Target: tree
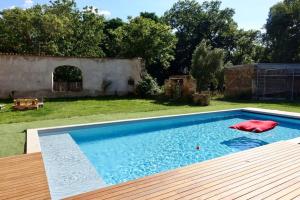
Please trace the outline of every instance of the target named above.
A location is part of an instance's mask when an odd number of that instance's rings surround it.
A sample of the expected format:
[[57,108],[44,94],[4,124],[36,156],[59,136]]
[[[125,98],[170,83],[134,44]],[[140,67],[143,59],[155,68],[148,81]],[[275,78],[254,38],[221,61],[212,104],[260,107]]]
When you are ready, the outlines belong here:
[[208,88],[215,89],[217,88],[219,82],[218,79],[218,75],[223,72],[222,71],[224,60],[223,62],[224,56],[224,51],[221,49],[215,48],[214,50],[213,48],[207,41],[203,40],[197,47],[193,54],[192,61],[191,74],[196,78],[197,82],[197,89],[200,90],[207,90]]
[[262,54],[264,50],[264,47],[262,46],[261,39],[261,33],[258,31],[251,30],[247,31],[241,30],[237,30],[235,36],[235,42],[234,46],[235,46],[234,50],[230,53],[229,57],[230,62],[235,65],[246,64],[257,62],[261,59]]
[[136,91],[139,96],[144,98],[151,97],[158,95],[161,93],[160,87],[158,85],[156,80],[151,76],[147,73],[146,73],[144,74],[143,75],[142,80],[137,84]]
[[72,66],[68,66],[64,65],[66,66],[60,66],[56,68],[53,74],[53,80],[56,82],[81,82],[82,80],[82,73],[80,69],[76,67]]
[[176,38],[169,26],[162,23],[156,22],[151,19],[146,18],[142,17],[137,17],[130,20],[129,23],[122,26],[115,30],[115,34],[117,37],[117,41],[121,46],[121,50],[120,55],[124,57],[140,57],[144,59],[146,64],[146,68],[153,76],[152,72],[163,69],[167,69],[174,58],[174,50],[176,43]]
[[161,22],[160,16],[159,18],[155,13],[151,12],[141,12],[140,15],[140,17],[147,18],[152,20],[156,22]]
[[49,3],[51,5],[38,5],[24,10],[19,8],[9,9],[1,11],[0,26],[4,28],[1,29],[0,50],[2,52],[13,53],[40,54],[66,56],[95,56],[99,57],[103,56],[103,51],[99,48],[99,44],[103,38],[103,24],[104,20],[103,16],[99,15],[87,7],[82,11],[78,10],[74,1],[68,0],[57,0]]
[[123,20],[119,18],[115,18],[104,22],[104,33],[105,37],[100,46],[103,50],[105,54],[106,57],[115,57],[119,56],[121,50],[121,46],[117,41],[117,35],[115,34],[115,30],[124,25],[125,25],[125,22],[121,21]]
[[271,62],[300,62],[300,0],[283,0],[285,1],[276,4],[270,9],[269,16],[267,20],[266,29],[265,40],[270,56],[269,58]]
[[175,30],[178,41],[176,49],[176,59],[172,62],[171,73],[174,74],[182,73],[187,70],[188,72],[191,65],[192,55],[197,45],[204,39],[209,41],[214,48],[221,48],[226,50],[225,60],[230,60],[230,52],[234,51],[235,33],[237,29],[237,24],[233,21],[234,10],[228,8],[220,9],[221,3],[220,1],[206,1],[201,4],[194,0],[181,0],[176,2],[170,10],[165,13],[164,20]]
[[38,17],[41,13],[42,7],[37,6],[31,9],[23,10],[19,8],[3,10],[1,13],[1,18],[0,18],[2,29],[1,27],[0,48],[1,52],[20,53],[27,53],[35,51],[38,51],[38,46],[36,42],[38,36],[40,31],[33,26],[40,26],[40,21]]
[[103,51],[100,47],[100,43],[104,40],[104,35],[103,31],[104,27],[104,17],[98,14],[98,10],[94,11],[93,12],[92,7],[87,7],[81,12],[80,13],[79,18],[76,18],[76,21],[73,38],[75,39],[73,48],[72,53],[75,56],[81,56],[104,57],[104,54],[105,55]]

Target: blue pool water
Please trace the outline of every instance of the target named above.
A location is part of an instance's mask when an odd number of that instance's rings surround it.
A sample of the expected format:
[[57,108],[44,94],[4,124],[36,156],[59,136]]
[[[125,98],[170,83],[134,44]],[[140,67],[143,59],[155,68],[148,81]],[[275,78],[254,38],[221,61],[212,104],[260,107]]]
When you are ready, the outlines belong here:
[[[135,179],[168,170],[215,158],[225,155],[283,140],[293,139],[300,136],[300,124],[299,120],[273,116],[257,114],[239,111],[229,111],[217,113],[203,114],[148,120],[136,121],[82,128],[73,130],[69,132],[72,137],[93,165],[106,184],[115,184]],[[272,130],[261,134],[249,133],[231,129],[227,127],[249,119],[273,120],[279,122],[279,126]],[[196,146],[200,146],[198,151]]]

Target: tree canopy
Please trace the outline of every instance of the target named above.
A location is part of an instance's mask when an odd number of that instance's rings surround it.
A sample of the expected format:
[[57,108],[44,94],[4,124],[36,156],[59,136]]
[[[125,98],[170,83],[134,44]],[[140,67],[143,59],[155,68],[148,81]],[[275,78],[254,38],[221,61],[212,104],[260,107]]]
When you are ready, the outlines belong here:
[[104,56],[103,51],[99,48],[99,44],[103,38],[103,29],[104,17],[94,12],[90,7],[86,7],[82,12],[78,10],[74,1],[64,0],[52,1],[49,5],[38,5],[24,10],[19,8],[3,10],[1,13],[0,24],[1,29],[0,50],[2,52],[35,54],[59,55],[64,56]]
[[115,31],[116,29],[125,25],[125,22],[121,21],[123,20],[119,18],[114,18],[104,22],[104,34],[105,36],[103,41],[101,42],[100,47],[101,48],[102,48],[104,52],[106,57],[111,57],[111,58],[119,56],[121,48],[121,44],[117,43],[117,36],[115,33]]
[[227,61],[231,62],[231,63],[236,65],[243,64],[248,64],[260,61],[262,54],[264,50],[263,45],[262,47],[261,35],[260,31],[252,30],[247,31],[241,30],[237,30],[235,33],[234,46],[234,50],[229,53],[229,58]]
[[175,59],[172,65],[174,73],[179,73],[190,68],[191,64],[192,55],[197,45],[204,39],[209,41],[214,48],[221,48],[227,50],[227,52],[231,52],[234,48],[235,32],[237,28],[237,24],[233,21],[234,10],[229,8],[221,9],[221,1],[206,1],[201,4],[194,0],[181,0],[176,2],[170,10],[165,13],[164,18],[167,23],[175,30],[178,41]]
[[168,68],[171,62],[174,58],[174,51],[176,43],[176,38],[171,29],[168,25],[155,21],[149,18],[145,18],[141,16],[132,19],[126,24],[122,26],[115,30],[115,34],[117,39],[117,43],[120,44],[120,54],[124,57],[140,57],[144,59],[148,70],[151,71],[150,67],[156,66],[159,68]]
[[267,20],[266,26],[266,30],[265,39],[268,49],[269,55],[268,61],[273,62],[300,62],[300,0],[285,0],[273,6],[270,10],[269,16]]

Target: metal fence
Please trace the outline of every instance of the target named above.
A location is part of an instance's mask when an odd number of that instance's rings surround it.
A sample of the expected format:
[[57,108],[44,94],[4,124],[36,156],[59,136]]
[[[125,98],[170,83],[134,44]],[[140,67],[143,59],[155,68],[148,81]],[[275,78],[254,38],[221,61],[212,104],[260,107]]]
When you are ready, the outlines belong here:
[[282,66],[273,66],[257,66],[256,71],[256,80],[253,87],[254,89],[254,94],[256,98],[264,100],[271,99],[278,100],[285,99],[292,100],[299,99],[300,95],[300,68],[292,65]]

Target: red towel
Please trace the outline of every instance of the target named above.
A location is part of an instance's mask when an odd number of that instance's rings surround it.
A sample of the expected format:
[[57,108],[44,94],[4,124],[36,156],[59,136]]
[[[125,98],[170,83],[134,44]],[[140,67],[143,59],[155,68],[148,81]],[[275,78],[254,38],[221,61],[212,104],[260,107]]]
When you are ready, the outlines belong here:
[[245,131],[250,132],[261,133],[272,129],[278,125],[278,123],[273,121],[266,121],[254,120],[250,120],[232,126],[229,128]]

